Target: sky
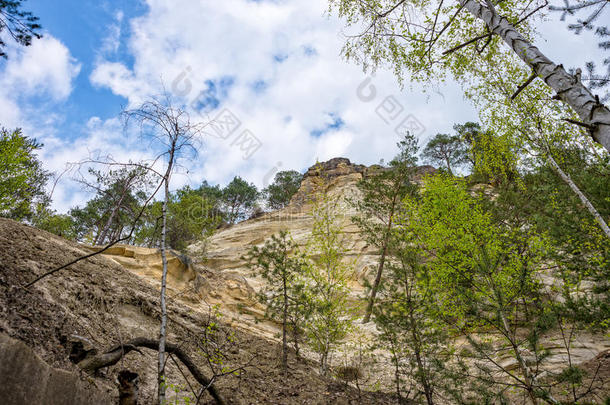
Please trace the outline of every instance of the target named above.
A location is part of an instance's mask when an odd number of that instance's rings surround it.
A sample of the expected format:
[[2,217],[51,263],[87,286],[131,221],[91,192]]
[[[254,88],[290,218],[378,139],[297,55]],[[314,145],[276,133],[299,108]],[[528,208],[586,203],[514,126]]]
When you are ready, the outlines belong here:
[[[118,114],[125,108],[133,107],[164,89],[187,107],[192,120],[207,123],[202,142],[197,144],[198,153],[184,161],[173,179],[173,189],[187,185],[198,186],[203,180],[222,186],[238,175],[261,188],[269,184],[277,171],[293,169],[302,172],[317,162],[340,156],[361,164],[371,164],[394,157],[401,130],[409,129],[419,137],[421,146],[436,133],[451,133],[454,124],[477,120],[477,114],[455,82],[436,86],[409,85],[401,89],[391,72],[380,70],[372,77],[341,57],[343,22],[327,14],[327,0],[27,0],[23,7],[40,18],[45,36],[28,47],[9,45],[9,60],[0,60],[0,127],[23,128],[25,134],[45,144],[39,154],[45,168],[59,175],[65,172],[66,164],[101,155],[110,155],[115,161],[135,161],[154,157],[154,153],[135,131],[126,130]],[[574,68],[600,56],[595,42],[585,35],[573,36],[556,15],[541,25],[537,46],[554,61]],[[53,190],[53,207],[62,213],[92,196],[72,179],[75,173],[69,172],[48,186]]]

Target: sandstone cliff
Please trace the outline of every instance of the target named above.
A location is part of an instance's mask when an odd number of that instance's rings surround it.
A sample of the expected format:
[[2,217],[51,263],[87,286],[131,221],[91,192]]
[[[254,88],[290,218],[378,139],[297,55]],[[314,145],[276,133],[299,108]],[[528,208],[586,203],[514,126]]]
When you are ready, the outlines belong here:
[[[198,351],[196,341],[212,305],[219,305],[224,323],[237,331],[239,346],[226,360],[228,364],[241,364],[257,354],[257,366],[239,378],[230,378],[219,382],[220,388],[231,390],[233,403],[278,403],[315,403],[338,403],[357,394],[346,387],[340,389],[316,375],[314,364],[294,365],[287,380],[276,371],[278,325],[263,318],[264,308],[255,299],[263,281],[249,270],[241,258],[252,246],[261,244],[272,235],[282,230],[289,231],[296,242],[302,245],[306,243],[312,225],[310,198],[323,176],[327,194],[339,203],[350,260],[355,261],[355,273],[350,285],[353,300],[360,300],[364,294],[364,281],[374,273],[378,257],[376,251],[367,245],[350,219],[354,213],[344,199],[358,197],[356,182],[370,171],[380,169],[351,164],[348,159],[338,158],[309,168],[300,187],[287,208],[265,214],[219,231],[205,242],[198,242],[189,247],[189,258],[173,252],[169,260],[170,341],[182,343],[194,353]],[[36,275],[96,248],[80,245],[15,222],[0,219],[0,331],[27,344],[50,365],[76,373],[78,369],[70,360],[70,336],[84,336],[100,349],[139,336],[157,337],[158,331],[158,289],[160,284],[161,260],[158,250],[129,246],[116,246],[101,255],[46,279],[26,292],[19,287]],[[119,366],[114,366],[94,378],[94,382],[110,397],[116,397],[115,377],[121,367],[138,371],[143,382],[142,391],[145,403],[153,398],[156,366],[154,351],[141,354],[132,354]],[[581,333],[571,351],[573,362],[590,364],[595,370],[597,358],[606,359],[610,341],[604,336]],[[557,333],[546,338],[546,347],[551,351],[546,367],[562,369],[568,357]],[[391,399],[381,396],[368,396],[364,403],[385,403]],[[172,381],[181,381],[180,371],[170,364],[169,377]],[[366,336],[374,336],[375,330],[372,322],[359,331]],[[417,179],[435,169],[424,166],[419,169]],[[512,359],[499,359],[510,368]],[[374,372],[383,377],[384,370],[377,368]],[[378,359],[383,359],[385,353],[377,352]],[[181,386],[179,393],[188,392],[187,388]],[[610,367],[607,360],[602,371]]]

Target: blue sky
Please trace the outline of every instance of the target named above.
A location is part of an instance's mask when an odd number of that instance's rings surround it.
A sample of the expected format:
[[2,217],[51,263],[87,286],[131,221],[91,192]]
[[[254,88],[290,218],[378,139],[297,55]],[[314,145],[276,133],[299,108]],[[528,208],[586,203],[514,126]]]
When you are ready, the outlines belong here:
[[[425,89],[417,85],[401,90],[391,72],[379,71],[373,78],[363,73],[360,67],[345,62],[340,56],[342,22],[325,14],[327,0],[254,1],[244,0],[124,0],[28,0],[24,7],[40,17],[45,36],[28,48],[10,47],[9,60],[0,62],[0,125],[11,128],[20,127],[46,144],[40,156],[48,169],[62,174],[68,162],[77,162],[94,154],[110,154],[117,160],[148,159],[152,154],[134,133],[125,132],[118,116],[123,107],[133,106],[161,90],[162,84],[189,108],[194,117],[205,122],[230,115],[238,125],[231,132],[205,139],[197,158],[188,162],[189,170],[175,176],[174,187],[203,182],[224,184],[237,174],[262,187],[276,170],[290,169],[303,170],[318,161],[342,155],[358,163],[371,164],[394,156],[399,126],[417,132],[422,144],[437,132],[450,132],[453,124],[477,119],[474,109],[463,99],[461,89],[452,83]],[[545,53],[568,66],[576,66],[596,55],[596,46],[567,32],[564,24],[552,19],[542,26],[539,44]],[[63,211],[86,200],[90,195],[71,180],[70,172],[61,178],[54,190],[54,207]],[[375,96],[366,93],[374,86]]]

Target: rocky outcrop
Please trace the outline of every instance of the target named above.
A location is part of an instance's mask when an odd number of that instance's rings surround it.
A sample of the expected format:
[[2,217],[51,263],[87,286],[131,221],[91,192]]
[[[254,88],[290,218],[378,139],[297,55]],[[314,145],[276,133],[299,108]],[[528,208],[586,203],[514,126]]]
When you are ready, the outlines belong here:
[[0,333],[0,396],[2,404],[21,405],[43,404],[48,405],[83,405],[96,404],[103,405],[112,403],[111,399],[101,392],[93,385],[81,380],[78,374],[51,367],[34,353],[32,349],[22,342],[11,338],[5,334]]
[[350,220],[351,216],[356,214],[347,202],[346,198],[356,198],[359,192],[355,184],[372,169],[362,165],[355,165],[345,158],[336,158],[312,166],[305,174],[298,192],[293,196],[289,205],[283,209],[265,214],[219,231],[207,241],[190,246],[189,251],[202,275],[210,285],[210,292],[205,298],[208,302],[219,305],[237,325],[268,337],[273,337],[278,331],[275,325],[263,320],[264,309],[256,298],[256,292],[260,290],[264,281],[250,270],[241,258],[251,247],[261,244],[272,235],[282,230],[289,232],[296,243],[303,247],[307,242],[313,223],[311,212],[312,195],[322,184],[331,200],[336,201],[343,227],[345,248],[349,253],[346,260],[354,263],[354,276],[351,282],[351,293],[354,300],[359,299],[364,293],[365,278],[374,270],[377,254],[361,237],[356,226]]
[[[162,257],[159,249],[155,249],[125,245],[116,245],[103,252],[103,256],[113,261],[141,277],[146,279],[150,282],[155,284],[159,282],[162,271]],[[177,252],[169,250],[167,257],[169,282],[174,289],[179,290],[183,290],[190,287],[197,277],[197,274],[188,257]],[[92,251],[98,251],[103,248],[99,246],[90,247],[85,245],[86,249]]]
[[[350,285],[352,298],[356,300],[365,295],[365,280],[371,280],[378,260],[378,252],[367,244],[349,218],[356,214],[344,200],[359,197],[356,184],[362,177],[384,168],[377,165],[368,167],[352,164],[347,158],[336,158],[314,165],[306,171],[299,189],[288,206],[281,210],[265,214],[257,218],[239,223],[212,236],[209,241],[191,246],[191,252],[199,261],[198,266],[203,276],[213,287],[206,296],[209,301],[219,305],[233,320],[236,325],[264,336],[272,337],[278,333],[277,326],[263,320],[264,308],[257,302],[255,293],[263,287],[263,281],[247,267],[241,257],[253,246],[262,244],[265,240],[281,230],[288,231],[296,242],[302,246],[306,243],[312,227],[311,199],[316,187],[323,183],[329,197],[336,202],[343,222],[346,250],[350,252],[346,260],[354,264],[354,275]],[[602,351],[610,349],[610,341],[603,336],[581,333],[575,341],[571,350],[572,361],[576,363],[590,360]],[[563,368],[568,357],[560,334],[548,336],[544,344],[552,353],[546,360],[547,366],[555,370]],[[419,182],[425,176],[437,172],[432,166],[419,166],[412,180]],[[500,361],[509,368],[517,366],[513,357],[500,355]],[[375,334],[374,325],[368,323],[363,329],[370,334]]]

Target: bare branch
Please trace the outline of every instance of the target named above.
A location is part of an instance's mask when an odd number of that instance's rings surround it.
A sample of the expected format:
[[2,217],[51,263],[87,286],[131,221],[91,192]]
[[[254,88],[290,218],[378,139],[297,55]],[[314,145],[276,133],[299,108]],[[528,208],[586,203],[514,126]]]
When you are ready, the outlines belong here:
[[[125,355],[132,351],[138,351],[137,348],[142,347],[158,351],[159,341],[142,337],[138,337],[127,342],[123,345],[118,345],[99,355],[88,357],[81,361],[78,365],[81,369],[90,373],[102,368],[114,365]],[[207,389],[219,405],[224,405],[227,403],[212,383],[212,381],[203,374],[189,356],[178,346],[170,343],[166,343],[165,348],[166,352],[174,355],[184,364],[191,374],[203,387],[207,387]]]

